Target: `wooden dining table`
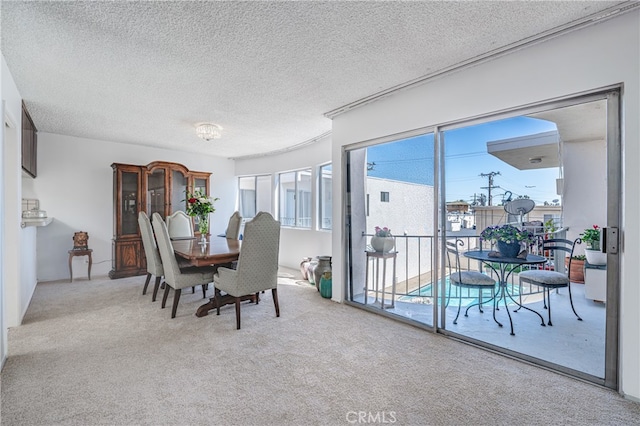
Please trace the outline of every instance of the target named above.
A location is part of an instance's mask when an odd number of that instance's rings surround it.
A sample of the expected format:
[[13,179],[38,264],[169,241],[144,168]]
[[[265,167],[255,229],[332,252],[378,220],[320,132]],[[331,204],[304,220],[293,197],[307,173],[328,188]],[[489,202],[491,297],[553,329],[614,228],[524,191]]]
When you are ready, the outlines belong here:
[[[241,243],[242,241],[211,235],[206,238],[206,244],[203,244],[199,238],[176,238],[171,241],[173,246],[175,255],[180,258],[187,261],[194,267],[227,266],[239,258]],[[219,302],[220,306],[228,304],[235,303],[235,298],[226,295],[218,296],[214,293],[214,297],[210,298],[209,302],[199,307],[196,312],[196,316],[201,317],[207,315],[210,310],[215,309],[217,304],[216,297],[219,297]],[[245,300],[250,300],[255,301],[255,295],[249,295],[240,299]]]

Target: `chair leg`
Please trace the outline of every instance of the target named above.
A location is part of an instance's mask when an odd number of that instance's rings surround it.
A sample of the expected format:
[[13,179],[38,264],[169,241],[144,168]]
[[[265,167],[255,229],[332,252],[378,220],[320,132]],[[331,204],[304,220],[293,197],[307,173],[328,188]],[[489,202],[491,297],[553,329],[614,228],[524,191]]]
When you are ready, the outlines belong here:
[[214,298],[216,307],[217,315],[220,315],[220,308],[221,294],[220,290],[216,289],[214,291]]
[[274,288],[272,290],[272,295],[276,312],[276,316],[278,317],[280,316],[279,305],[277,294],[277,290],[278,289]]
[[[457,314],[453,322],[453,324],[457,324],[457,321],[460,313],[461,307],[461,289],[458,289],[459,300]],[[466,316],[466,313],[465,314]]]
[[152,302],[155,302],[157,296],[158,290],[160,286],[161,277],[157,276],[155,279],[155,283],[153,291],[152,300]]
[[570,301],[571,307],[574,313],[579,321],[582,321],[582,319],[577,313],[574,307],[574,305],[572,299],[571,288],[569,283],[568,285],[568,289]]
[[167,301],[170,286],[165,283],[165,288],[162,301],[161,308],[163,308],[164,309],[166,305],[166,299]]
[[192,286],[192,294],[195,294],[195,286]]
[[256,292],[255,295],[255,303],[256,305],[259,304],[259,292]]
[[145,295],[151,278],[152,273],[147,273],[146,280],[143,289],[142,294]]
[[174,293],[174,296],[172,310],[171,318],[175,318],[178,304],[181,294],[181,289],[176,289]]
[[203,299],[206,298],[206,292],[208,288],[208,284],[204,284],[202,285]]
[[240,300],[241,300],[238,296],[235,300],[236,321],[237,329],[239,329],[241,328],[240,311],[241,307],[240,304]]
[[551,306],[550,293],[550,289],[546,289],[548,301],[547,306],[548,304],[548,325],[551,326],[552,326],[551,315]]
[[482,299],[483,293],[483,289],[481,288],[478,289],[479,293],[479,303],[478,305],[480,314],[481,313],[483,313],[482,306],[483,302]]

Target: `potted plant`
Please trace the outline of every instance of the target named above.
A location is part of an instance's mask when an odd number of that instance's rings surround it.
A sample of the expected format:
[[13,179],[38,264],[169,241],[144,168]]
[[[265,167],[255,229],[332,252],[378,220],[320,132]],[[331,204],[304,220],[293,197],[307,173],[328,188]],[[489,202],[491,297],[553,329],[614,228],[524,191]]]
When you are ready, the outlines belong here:
[[483,240],[488,240],[497,244],[498,250],[503,257],[515,258],[519,253],[523,245],[527,246],[535,241],[534,235],[529,231],[520,229],[515,226],[508,224],[503,225],[491,226],[484,229],[480,235]]
[[602,265],[606,264],[606,254],[601,252],[600,244],[601,230],[598,225],[593,225],[592,228],[585,229],[580,235],[581,240],[587,244],[587,248],[585,250],[586,259],[589,264],[596,265]]
[[394,248],[395,242],[390,229],[386,227],[375,226],[375,235],[371,239],[371,245],[375,251],[380,252],[390,252]]
[[586,255],[575,255],[571,257],[571,262],[569,262],[569,257],[565,257],[565,266],[568,270],[568,275],[571,282],[578,283],[584,283],[584,264],[586,259]]

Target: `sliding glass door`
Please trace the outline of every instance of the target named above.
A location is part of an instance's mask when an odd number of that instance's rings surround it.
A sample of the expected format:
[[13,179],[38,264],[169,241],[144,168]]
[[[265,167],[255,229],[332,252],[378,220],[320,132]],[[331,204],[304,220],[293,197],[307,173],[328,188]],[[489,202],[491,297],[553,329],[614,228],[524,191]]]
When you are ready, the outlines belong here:
[[[436,331],[613,388],[617,388],[617,330],[619,282],[618,235],[620,219],[620,144],[619,95],[616,90],[515,110],[509,113],[437,127],[435,132],[384,140],[377,144],[350,147],[346,152],[347,166],[346,222],[348,231],[348,303],[424,326]],[[495,252],[498,248],[480,235],[485,228],[510,224],[532,236],[524,254],[540,256],[537,266],[514,264],[502,269],[500,261],[478,261],[474,251]],[[544,293],[544,287],[520,280],[520,274],[532,268],[569,275],[570,285]],[[541,250],[542,240],[559,239],[576,242],[569,272],[569,255]],[[601,241],[600,255],[607,261],[586,260],[585,230],[595,230]],[[496,283],[485,287],[460,285],[449,277],[462,271]],[[385,234],[388,227],[394,246],[388,250],[378,248],[377,237]],[[456,251],[447,251],[447,242],[451,242]]]

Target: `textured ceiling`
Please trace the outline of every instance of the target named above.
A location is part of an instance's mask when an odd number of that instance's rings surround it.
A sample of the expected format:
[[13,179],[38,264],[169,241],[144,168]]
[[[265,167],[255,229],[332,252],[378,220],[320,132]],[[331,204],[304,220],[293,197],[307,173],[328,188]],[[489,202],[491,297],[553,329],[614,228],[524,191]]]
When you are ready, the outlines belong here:
[[[307,142],[331,130],[331,123],[324,113],[395,86],[411,81],[593,14],[621,3],[608,1],[498,2],[154,2],[63,2],[3,1],[1,7],[2,52],[39,131],[232,157],[260,154],[286,148]],[[222,139],[206,142],[195,136],[196,123],[214,122],[224,127]]]

